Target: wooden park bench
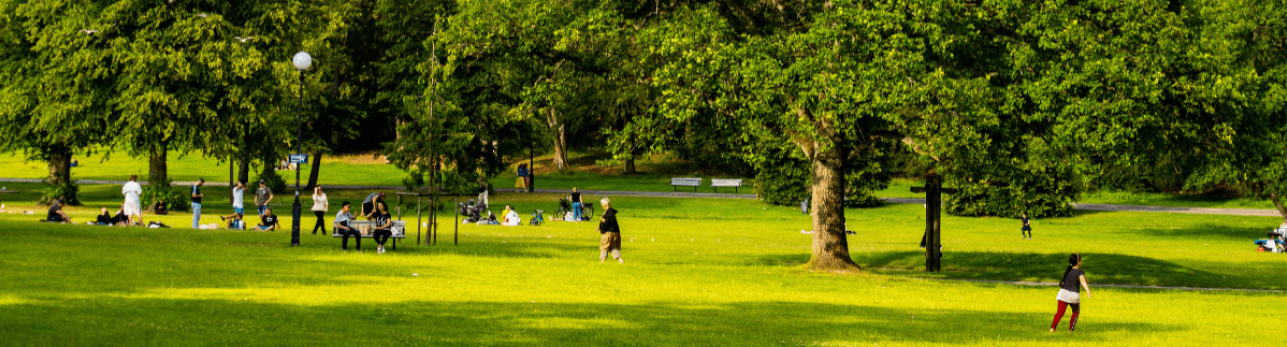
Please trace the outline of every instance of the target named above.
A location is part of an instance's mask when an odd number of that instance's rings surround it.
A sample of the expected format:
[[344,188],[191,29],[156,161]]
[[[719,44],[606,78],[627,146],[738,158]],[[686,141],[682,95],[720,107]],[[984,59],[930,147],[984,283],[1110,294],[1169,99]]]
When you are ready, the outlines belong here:
[[[362,221],[350,220],[348,223],[350,228],[357,230],[360,232],[362,238],[370,239],[375,237],[371,234],[377,225],[375,221]],[[392,222],[392,234],[390,238],[392,241],[391,250],[396,250],[396,246],[399,239],[405,239],[405,221],[398,220]],[[343,238],[342,234],[338,233],[338,227],[333,222],[333,238]]]
[[676,191],[678,186],[690,186],[694,188],[695,193],[698,186],[699,188],[702,182],[702,178],[671,178],[671,185]]
[[743,185],[743,179],[712,179],[710,186],[717,192],[718,187],[732,187],[735,189],[735,193],[737,192],[737,188]]

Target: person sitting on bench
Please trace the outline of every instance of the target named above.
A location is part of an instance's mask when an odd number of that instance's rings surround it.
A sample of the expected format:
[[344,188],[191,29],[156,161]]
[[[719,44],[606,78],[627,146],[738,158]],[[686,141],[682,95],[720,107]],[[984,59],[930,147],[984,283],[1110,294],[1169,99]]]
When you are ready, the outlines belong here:
[[259,226],[257,226],[258,229],[264,231],[275,231],[280,229],[278,217],[273,214],[271,208],[266,208],[264,213],[261,217],[261,222]]
[[387,204],[382,202],[377,204],[378,210],[374,215],[374,219],[376,223],[375,229],[372,233],[373,238],[378,245],[377,248],[377,253],[385,253],[384,245],[392,235],[392,223],[391,216],[387,211]]
[[227,218],[226,223],[228,230],[245,230],[246,226],[245,222],[243,219],[243,215],[239,213],[235,213]]
[[71,220],[62,209],[63,201],[59,199],[54,200],[49,209],[46,220],[48,222],[66,222],[70,224]]
[[335,228],[335,232],[342,236],[342,250],[347,250],[347,245],[349,237],[355,238],[356,242],[355,250],[360,250],[361,236],[360,232],[357,230],[349,227],[349,222],[353,218],[349,211],[351,207],[349,202],[343,201],[340,210],[334,218]]

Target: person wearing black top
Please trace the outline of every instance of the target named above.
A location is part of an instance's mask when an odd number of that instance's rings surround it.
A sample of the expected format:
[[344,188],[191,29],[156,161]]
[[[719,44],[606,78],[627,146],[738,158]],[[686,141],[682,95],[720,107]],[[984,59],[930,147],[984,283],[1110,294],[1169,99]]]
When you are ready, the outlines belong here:
[[372,233],[372,237],[377,244],[377,253],[380,254],[385,252],[384,245],[392,235],[392,223],[391,216],[387,211],[387,205],[381,202],[377,205],[379,210],[375,213],[374,218],[376,225],[375,229]]
[[192,223],[193,229],[199,229],[200,226],[199,221],[201,213],[202,201],[203,195],[200,190],[200,188],[205,182],[203,178],[199,178],[195,185],[192,188],[190,194],[193,217],[193,221]]
[[106,207],[101,207],[100,213],[97,217],[96,224],[105,226],[107,225],[111,225],[115,224],[112,217],[109,213]]
[[598,230],[601,234],[600,251],[601,251],[600,258],[601,264],[605,261],[608,254],[611,253],[612,257],[622,264],[625,264],[621,256],[621,241],[619,224],[616,215],[618,211],[611,207],[609,198],[603,198],[600,202],[604,211],[600,219]]
[[570,196],[570,200],[572,204],[573,212],[574,216],[574,220],[579,222],[583,220],[582,217],[582,204],[581,195],[578,191],[576,187],[574,187]]
[[261,222],[257,229],[265,231],[275,231],[280,229],[278,217],[273,214],[271,208],[265,208],[265,213],[261,217]]
[[1021,235],[1023,235],[1024,239],[1031,239],[1032,237],[1030,223],[1030,221],[1025,211],[1024,213],[1021,214],[1022,224],[1021,231]]
[[1066,270],[1060,283],[1060,289],[1057,295],[1058,308],[1050,328],[1050,332],[1054,332],[1065,311],[1068,306],[1072,306],[1072,313],[1069,324],[1069,332],[1074,332],[1079,314],[1080,303],[1079,286],[1086,289],[1087,297],[1091,297],[1091,292],[1085,277],[1085,273],[1081,270],[1082,262],[1082,257],[1078,254],[1071,254],[1069,258],[1070,264]]
[[70,223],[71,220],[62,209],[62,203],[63,203],[61,199],[56,199],[51,205],[48,211],[46,221],[51,222],[66,222]]

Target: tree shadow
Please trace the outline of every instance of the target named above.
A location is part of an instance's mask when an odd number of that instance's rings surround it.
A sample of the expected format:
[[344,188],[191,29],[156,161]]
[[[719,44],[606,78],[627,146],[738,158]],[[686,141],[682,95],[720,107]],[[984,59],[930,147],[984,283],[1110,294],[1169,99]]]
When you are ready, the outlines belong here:
[[[816,345],[830,343],[980,344],[980,332],[986,332],[986,343],[1023,343],[1054,342],[1061,337],[1045,332],[1051,314],[944,309],[914,309],[776,301],[722,304],[668,304],[626,305],[616,304],[470,301],[454,302],[409,301],[380,304],[297,305],[211,300],[113,298],[100,300],[76,300],[5,305],[6,315],[0,319],[11,331],[21,331],[6,342],[18,345],[55,345],[114,342],[132,345],[177,345],[194,343],[232,345],[290,344],[297,345],[440,345],[535,346],[602,345],[709,346]],[[1149,335],[1183,330],[1176,325],[1139,322],[1098,322],[1083,318],[1079,325],[1078,342],[1107,342],[1125,336]],[[78,324],[65,324],[73,316]]]

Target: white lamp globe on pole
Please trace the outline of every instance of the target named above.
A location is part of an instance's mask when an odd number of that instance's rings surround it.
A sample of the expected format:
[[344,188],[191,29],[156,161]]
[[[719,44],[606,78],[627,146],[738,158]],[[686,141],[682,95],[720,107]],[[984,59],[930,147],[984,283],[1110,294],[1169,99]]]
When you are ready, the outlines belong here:
[[301,71],[305,71],[310,69],[313,61],[310,55],[306,52],[301,51],[295,54],[292,59],[292,63],[297,69]]

